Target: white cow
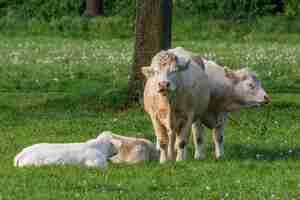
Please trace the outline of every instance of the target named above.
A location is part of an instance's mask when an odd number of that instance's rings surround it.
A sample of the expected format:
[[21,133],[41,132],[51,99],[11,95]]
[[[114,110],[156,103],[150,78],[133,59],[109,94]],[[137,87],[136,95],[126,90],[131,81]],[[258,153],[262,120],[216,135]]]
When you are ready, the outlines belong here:
[[28,147],[24,149],[15,157],[14,162],[14,166],[18,167],[31,166],[53,165],[74,164],[78,164],[83,165],[89,167],[97,167],[104,170],[107,166],[107,159],[116,153],[116,148],[111,142],[112,136],[109,134],[100,134],[96,139],[92,139],[82,143],[60,143],[56,144],[42,143],[33,145]]
[[[204,63],[205,71],[208,76],[210,95],[210,100],[206,114],[202,116],[202,118],[193,124],[193,130],[195,149],[195,159],[204,159],[203,145],[204,137],[204,129],[203,125],[213,130],[213,139],[215,146],[215,154],[216,158],[220,158],[224,153],[224,129],[226,124],[228,113],[239,110],[243,108],[257,106],[268,103],[270,102],[270,98],[263,88],[255,73],[251,71],[247,68],[243,68],[235,71],[219,65],[212,61],[204,59],[180,47],[170,51],[176,51],[183,55],[190,55],[195,62],[200,63]],[[200,97],[199,101],[201,101]]]
[[[144,95],[144,107],[146,112],[150,115],[155,132],[160,148],[160,162],[162,163],[166,161],[175,159],[176,154],[176,160],[185,160],[187,155],[187,149],[186,145],[189,137],[189,131],[193,122],[202,117],[203,114],[207,109],[209,98],[209,92],[208,77],[204,71],[203,66],[193,61],[189,55],[183,55],[176,51],[161,51],[153,57],[152,62],[150,67],[143,67],[142,70],[144,74],[148,79],[145,86]],[[177,151],[175,153],[175,145]]]

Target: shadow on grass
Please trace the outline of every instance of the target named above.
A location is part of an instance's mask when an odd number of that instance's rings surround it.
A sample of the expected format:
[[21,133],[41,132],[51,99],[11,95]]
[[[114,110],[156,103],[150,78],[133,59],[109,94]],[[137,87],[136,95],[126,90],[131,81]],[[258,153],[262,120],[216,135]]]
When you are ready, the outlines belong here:
[[84,185],[78,185],[72,186],[69,188],[68,189],[72,191],[80,191],[84,190],[100,192],[102,193],[103,192],[129,192],[129,190],[117,184],[109,184],[103,183],[105,184],[95,184],[97,185],[92,184],[88,185],[89,186],[82,184]]
[[14,113],[27,111],[32,112],[41,112],[54,111],[61,112],[76,110],[85,110],[99,112],[97,111],[110,110],[117,110],[122,109],[126,106],[127,96],[127,88],[109,88],[105,89],[99,88],[87,88],[79,90],[68,92],[59,92],[39,93],[41,92],[33,93],[7,93],[3,95],[0,101],[0,106],[2,111],[6,111]]
[[265,147],[249,146],[238,144],[226,144],[225,157],[226,160],[250,160],[248,159],[257,160],[273,161],[280,160],[286,160],[290,159],[295,160],[299,160],[300,158],[300,147],[293,148],[283,147],[277,147],[273,145],[272,147]]
[[62,110],[78,108],[85,108],[89,110],[99,111],[107,109],[111,109],[114,110],[123,108],[127,99],[127,92],[126,88],[118,88],[102,90],[98,88],[93,88],[91,89],[87,89],[72,93],[64,94],[59,96],[57,95],[53,97],[49,96],[46,101],[42,106],[47,109],[60,109]]

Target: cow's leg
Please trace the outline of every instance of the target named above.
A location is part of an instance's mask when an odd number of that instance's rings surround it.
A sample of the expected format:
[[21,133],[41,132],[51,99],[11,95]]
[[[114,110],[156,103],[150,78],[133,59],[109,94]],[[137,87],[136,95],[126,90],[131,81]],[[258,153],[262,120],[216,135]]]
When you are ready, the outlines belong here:
[[222,123],[217,127],[213,129],[213,139],[215,147],[215,155],[216,159],[217,159],[221,158],[224,154],[224,129],[226,124],[226,120],[227,118],[228,117],[224,116],[224,119]]
[[169,140],[168,147],[168,159],[171,160],[175,160],[176,153],[175,152],[175,145],[176,133],[173,131],[168,131]]
[[158,139],[156,137],[156,142],[155,146],[156,144],[156,148],[159,152],[160,148],[160,147]]
[[195,150],[194,157],[195,159],[200,160],[205,158],[204,149],[204,128],[200,120],[198,120],[192,124],[193,141]]
[[180,128],[178,132],[176,135],[176,148],[177,152],[176,159],[177,161],[186,160],[187,158],[187,146],[189,135],[190,130],[192,123],[192,117],[190,117],[183,125],[181,129]]
[[160,163],[164,163],[168,158],[168,150],[169,140],[166,128],[157,120],[153,117],[151,117],[154,129],[156,135],[157,143],[159,144],[160,156]]

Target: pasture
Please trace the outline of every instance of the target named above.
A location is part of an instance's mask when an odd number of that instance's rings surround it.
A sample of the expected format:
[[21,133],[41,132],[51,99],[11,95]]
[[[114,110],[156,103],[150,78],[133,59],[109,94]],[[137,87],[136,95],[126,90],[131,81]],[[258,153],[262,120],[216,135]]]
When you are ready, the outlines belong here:
[[[241,63],[247,64],[257,72],[266,90],[272,98],[272,104],[260,108],[248,109],[232,114],[229,125],[225,131],[225,158],[219,161],[213,160],[211,132],[206,131],[206,160],[196,161],[192,159],[193,146],[189,144],[189,159],[185,162],[160,165],[156,162],[134,165],[120,165],[110,164],[106,173],[101,173],[96,169],[68,166],[17,169],[13,167],[13,158],[21,149],[34,143],[47,142],[69,142],[84,141],[95,136],[103,130],[110,130],[119,134],[144,137],[154,141],[153,129],[149,118],[140,105],[125,105],[130,64],[132,63],[133,39],[85,39],[56,36],[2,35],[0,46],[0,159],[0,200],[13,199],[142,199],[252,199],[300,199],[300,160],[300,44],[288,39],[268,40],[250,38],[243,40],[204,40],[174,39],[173,46],[181,46],[231,67],[238,68]],[[299,40],[294,34],[293,39]]]

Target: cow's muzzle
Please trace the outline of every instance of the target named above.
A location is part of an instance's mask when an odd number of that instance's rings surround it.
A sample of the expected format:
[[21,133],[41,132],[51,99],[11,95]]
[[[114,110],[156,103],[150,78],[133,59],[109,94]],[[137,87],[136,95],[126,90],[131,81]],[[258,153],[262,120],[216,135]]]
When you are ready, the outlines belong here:
[[271,98],[267,95],[265,95],[264,98],[264,104],[268,104],[271,103]]
[[158,83],[158,92],[165,96],[165,94],[166,96],[168,92],[170,87],[170,82],[168,81],[162,81]]

